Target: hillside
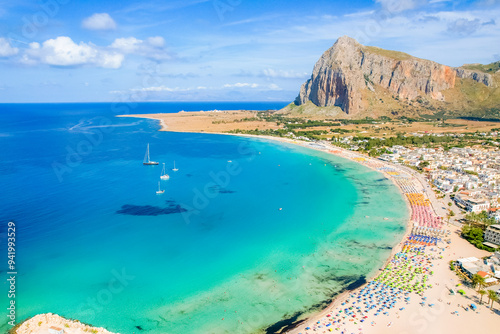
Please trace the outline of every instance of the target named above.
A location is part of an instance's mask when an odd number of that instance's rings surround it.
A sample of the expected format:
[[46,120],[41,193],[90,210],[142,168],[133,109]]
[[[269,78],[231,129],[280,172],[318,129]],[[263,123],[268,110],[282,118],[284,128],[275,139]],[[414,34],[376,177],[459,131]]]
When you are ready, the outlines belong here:
[[413,116],[425,114],[436,114],[480,116],[494,114],[500,103],[499,73],[500,62],[487,65],[473,64],[455,68],[412,56],[406,53],[362,45],[352,38],[345,36],[338,39],[334,45],[323,54],[315,65],[310,79],[303,84],[293,105],[286,107],[283,111],[301,114],[326,114],[332,116],[355,118],[361,117],[398,116]]

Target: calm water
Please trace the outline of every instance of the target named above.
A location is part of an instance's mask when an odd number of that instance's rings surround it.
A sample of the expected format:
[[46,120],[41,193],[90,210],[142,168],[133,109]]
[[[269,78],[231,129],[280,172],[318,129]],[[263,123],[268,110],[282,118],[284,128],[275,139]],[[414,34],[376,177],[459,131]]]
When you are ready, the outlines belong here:
[[[15,221],[17,236],[17,313],[18,321],[42,312],[51,312],[123,333],[252,333],[261,331],[274,323],[314,310],[335,293],[377,270],[402,236],[407,215],[406,206],[394,185],[380,174],[352,162],[300,147],[232,136],[159,132],[157,121],[114,117],[122,113],[176,112],[180,110],[245,109],[280,109],[285,103],[143,103],[130,108],[108,104],[26,104],[0,105],[0,212],[2,254],[6,254],[6,227],[8,221]],[[142,166],[146,143],[150,143],[151,159],[166,163],[170,180],[161,182],[164,195],[155,195],[162,166]],[[6,256],[2,256],[0,307],[7,308]],[[2,333],[9,328],[6,317],[1,316],[0,323]],[[172,171],[174,160],[179,171]]]

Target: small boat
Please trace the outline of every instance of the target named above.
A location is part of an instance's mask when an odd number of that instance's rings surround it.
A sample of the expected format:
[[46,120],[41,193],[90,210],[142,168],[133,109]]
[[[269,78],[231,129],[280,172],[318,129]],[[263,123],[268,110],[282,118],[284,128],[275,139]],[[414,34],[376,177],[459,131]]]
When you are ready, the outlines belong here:
[[159,162],[152,161],[150,160],[149,147],[149,142],[147,145],[147,150],[144,158],[143,165],[159,165]]
[[160,183],[159,181],[158,183],[158,187],[159,187],[157,192],[156,190],[156,194],[160,195],[158,194],[162,194],[166,191],[165,190],[161,190]]
[[171,170],[175,172],[178,171],[178,168],[175,167],[175,160],[174,163],[174,168]]
[[165,167],[165,163],[163,163],[163,167],[160,178],[162,180],[168,180],[170,178],[168,174],[166,174]]

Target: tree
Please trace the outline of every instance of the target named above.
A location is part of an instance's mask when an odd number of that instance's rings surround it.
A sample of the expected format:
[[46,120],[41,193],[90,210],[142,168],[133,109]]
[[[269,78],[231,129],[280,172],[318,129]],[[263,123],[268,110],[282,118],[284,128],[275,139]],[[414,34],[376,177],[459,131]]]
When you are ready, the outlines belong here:
[[479,295],[481,296],[480,300],[480,304],[482,305],[482,301],[484,294],[485,296],[487,292],[486,291],[481,289],[481,290],[478,291]]
[[423,161],[419,163],[419,167],[421,168],[425,168],[429,166],[430,163],[427,161]]
[[451,207],[452,205],[452,203],[450,202],[448,202],[448,206]]
[[478,286],[479,286],[479,290],[483,287],[485,283],[485,279],[481,276],[477,274],[474,274],[472,277],[472,284],[474,288]]
[[494,290],[488,290],[488,294],[489,302],[491,302],[491,310],[493,310],[493,304],[494,302],[499,300],[499,298],[497,294]]

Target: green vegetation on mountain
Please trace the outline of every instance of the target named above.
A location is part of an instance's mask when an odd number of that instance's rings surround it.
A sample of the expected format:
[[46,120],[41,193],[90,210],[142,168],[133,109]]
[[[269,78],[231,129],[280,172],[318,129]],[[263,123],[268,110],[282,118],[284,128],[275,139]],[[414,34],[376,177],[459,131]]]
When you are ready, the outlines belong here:
[[480,71],[491,74],[500,71],[500,61],[498,61],[493,63],[485,65],[481,64],[467,64],[461,67],[468,69],[476,71]]
[[364,49],[369,52],[372,53],[397,60],[406,60],[416,58],[404,52],[403,52],[391,50],[388,50],[377,47],[371,46],[365,46]]

